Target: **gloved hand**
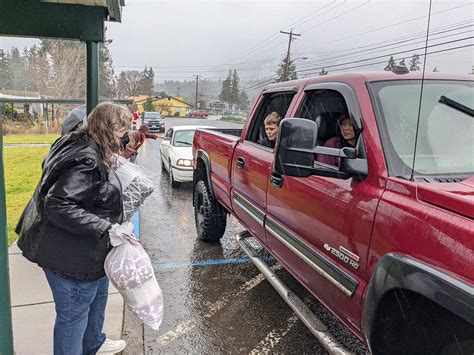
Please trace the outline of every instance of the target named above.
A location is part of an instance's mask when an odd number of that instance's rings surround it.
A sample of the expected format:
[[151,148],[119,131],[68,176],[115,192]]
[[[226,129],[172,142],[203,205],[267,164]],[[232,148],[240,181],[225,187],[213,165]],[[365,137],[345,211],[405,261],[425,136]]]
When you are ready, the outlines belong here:
[[134,230],[134,226],[130,221],[119,224],[114,224],[109,230],[109,236],[111,245],[115,247],[127,241],[132,242],[137,242],[136,238],[133,232]]

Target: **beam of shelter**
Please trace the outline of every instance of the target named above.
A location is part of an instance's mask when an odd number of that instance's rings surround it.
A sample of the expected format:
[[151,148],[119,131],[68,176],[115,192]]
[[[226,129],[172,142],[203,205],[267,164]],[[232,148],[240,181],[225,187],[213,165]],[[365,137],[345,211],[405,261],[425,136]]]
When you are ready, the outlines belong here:
[[120,0],[107,0],[107,6],[89,6],[81,4],[88,1],[75,1],[75,3],[41,2],[37,0],[1,0],[0,23],[0,35],[33,37],[72,39],[86,41],[102,42],[104,39],[104,20],[120,21],[121,15]]

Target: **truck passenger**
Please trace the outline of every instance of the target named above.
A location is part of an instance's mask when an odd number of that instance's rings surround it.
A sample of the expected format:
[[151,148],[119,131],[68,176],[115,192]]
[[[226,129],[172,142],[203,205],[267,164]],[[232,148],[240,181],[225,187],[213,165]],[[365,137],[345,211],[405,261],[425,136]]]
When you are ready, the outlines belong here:
[[[335,148],[339,149],[343,147],[355,147],[356,143],[356,137],[353,125],[347,112],[342,112],[337,121],[337,129],[338,135],[329,139],[329,140],[325,142],[324,147]],[[321,154],[317,156],[317,161],[330,165],[339,166],[339,160],[337,157],[326,155]]]
[[281,122],[282,116],[276,112],[272,112],[265,118],[264,123],[266,137],[261,140],[259,143],[268,147],[274,148],[275,146],[276,139],[278,135],[278,131],[280,120]]

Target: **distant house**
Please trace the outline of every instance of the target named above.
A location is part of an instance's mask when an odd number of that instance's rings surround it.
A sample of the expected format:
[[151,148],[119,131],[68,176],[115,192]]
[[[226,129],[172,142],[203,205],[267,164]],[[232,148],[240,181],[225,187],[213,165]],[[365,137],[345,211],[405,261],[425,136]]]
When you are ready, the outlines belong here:
[[[164,96],[166,97],[155,96],[151,96],[152,100],[155,110],[165,116],[172,116],[187,117],[193,106],[190,104],[184,101],[182,97]],[[125,99],[133,99],[136,109],[140,112],[144,112],[144,105],[147,100],[150,96],[140,95],[141,96],[127,97]]]
[[215,99],[211,99],[208,103],[208,106],[210,110],[219,113],[228,108],[228,105],[224,102],[217,98],[213,98]]

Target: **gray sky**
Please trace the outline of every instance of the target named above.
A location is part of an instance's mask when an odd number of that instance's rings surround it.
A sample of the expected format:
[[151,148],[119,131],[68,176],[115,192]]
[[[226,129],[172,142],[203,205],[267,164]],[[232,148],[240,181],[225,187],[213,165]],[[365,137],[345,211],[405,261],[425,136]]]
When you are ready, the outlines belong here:
[[[330,72],[345,70],[382,70],[385,64],[367,64],[386,61],[392,52],[396,58],[409,57],[415,52],[422,55],[425,38],[429,1],[384,1],[380,0],[364,1],[300,1],[296,0],[274,1],[229,1],[192,1],[126,0],[122,23],[108,23],[108,37],[114,40],[110,47],[116,72],[128,69],[142,70],[145,65],[153,67],[156,81],[167,79],[182,80],[192,80],[195,73],[209,79],[225,78],[229,68],[237,69],[242,80],[270,78],[287,50],[288,36],[278,32],[292,30],[302,35],[292,42],[292,55],[302,76],[319,72],[323,66]],[[474,44],[473,39],[460,39],[474,36],[474,6],[472,1],[451,1],[433,0],[431,23],[431,47],[427,51],[445,51],[429,55],[426,66],[431,72],[435,66],[439,71],[463,74],[470,72],[474,61],[474,47],[461,48],[451,51],[446,49]],[[31,45],[32,41],[13,38],[0,38],[0,48],[9,49],[13,44],[20,48]]]

